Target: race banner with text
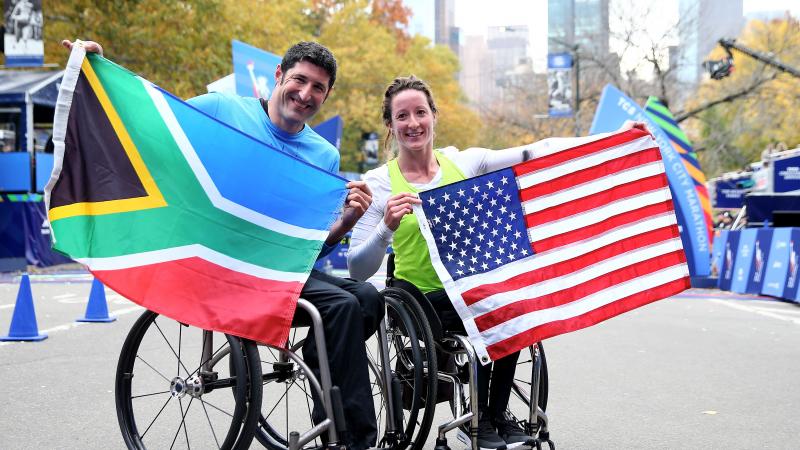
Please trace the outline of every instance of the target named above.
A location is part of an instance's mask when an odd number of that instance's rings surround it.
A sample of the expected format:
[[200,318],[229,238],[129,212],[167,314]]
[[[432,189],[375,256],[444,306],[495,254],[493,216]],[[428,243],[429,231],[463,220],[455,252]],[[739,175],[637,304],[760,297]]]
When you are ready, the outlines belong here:
[[214,119],[135,74],[95,54],[86,54],[81,44],[73,46],[59,94],[54,125],[55,165],[45,195],[54,248],[87,266],[105,285],[140,305],[181,322],[277,345],[285,344],[298,296],[346,196],[345,180],[273,148]]

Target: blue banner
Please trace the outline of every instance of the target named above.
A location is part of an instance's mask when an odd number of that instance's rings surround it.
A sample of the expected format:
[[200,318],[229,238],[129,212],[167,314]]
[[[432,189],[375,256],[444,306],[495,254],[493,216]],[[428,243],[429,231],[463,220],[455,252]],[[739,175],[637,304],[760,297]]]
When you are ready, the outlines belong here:
[[341,140],[343,129],[343,121],[341,116],[337,115],[319,124],[313,128],[317,133],[333,145],[340,151]]
[[742,229],[740,233],[737,250],[734,257],[733,274],[729,290],[738,293],[745,293],[747,286],[748,279],[750,278],[753,259],[755,241],[757,233],[757,229]]
[[792,228],[777,228],[774,229],[761,289],[760,294],[781,298],[783,295],[786,284],[789,261],[791,234]]
[[800,268],[800,229],[792,228],[789,246],[789,257],[786,282],[784,291],[781,297],[788,300],[797,301],[798,297],[800,281],[798,278],[798,268]]
[[572,89],[572,71],[573,61],[571,53],[552,53],[548,55],[548,71],[547,78],[548,82],[549,100],[548,112],[551,117],[571,117],[573,112],[572,109],[573,96]]
[[728,236],[729,230],[716,230],[712,245],[710,276],[713,277],[719,277],[722,272],[722,268],[725,248]]
[[268,98],[275,86],[275,71],[281,61],[282,57],[233,39],[232,46],[233,63],[236,89],[236,94],[241,96],[261,98]]
[[800,155],[779,159],[773,161],[773,192],[787,192],[800,189]]
[[751,189],[743,186],[752,184],[751,178],[749,176],[740,178],[720,180],[715,181],[714,186],[715,191],[714,202],[714,207],[724,209],[724,208],[739,209],[744,205],[744,196]]
[[753,260],[745,291],[746,293],[759,294],[761,290],[764,280],[765,271],[773,237],[774,229],[768,228],[756,229],[756,236],[753,253]]
[[722,290],[730,290],[734,271],[734,263],[741,233],[740,231],[729,231],[724,245],[724,249],[722,257],[722,261],[720,269],[720,275],[718,279],[718,287]]
[[710,254],[708,229],[705,221],[704,212],[692,178],[685,168],[681,157],[671,144],[668,137],[662,129],[648,118],[644,110],[612,85],[607,85],[604,89],[591,127],[590,134],[615,131],[627,120],[645,122],[659,145],[675,207],[682,240],[691,276],[708,276],[710,269]]

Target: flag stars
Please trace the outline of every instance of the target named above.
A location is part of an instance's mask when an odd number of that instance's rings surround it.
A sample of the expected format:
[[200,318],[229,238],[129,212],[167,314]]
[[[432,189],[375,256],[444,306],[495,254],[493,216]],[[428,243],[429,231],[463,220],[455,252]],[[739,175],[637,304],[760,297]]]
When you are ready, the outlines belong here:
[[507,210],[506,206],[505,207],[504,205],[499,208],[499,210],[504,216],[506,214]]
[[468,197],[467,199],[467,203],[470,205],[472,205],[475,201],[474,197]]
[[487,229],[488,227],[488,223],[484,221],[484,222],[481,223],[481,228],[483,229]]
[[475,273],[476,271],[476,270],[472,265],[471,267],[470,265],[469,270],[471,273]]
[[460,202],[458,200],[454,200],[452,204],[453,209],[459,209],[460,207]]
[[445,192],[442,198],[446,202],[450,200],[450,196],[449,193]]
[[516,230],[514,234],[515,239],[519,239],[521,236],[521,232],[518,230]]
[[449,252],[446,256],[447,260],[449,261],[453,261],[454,258],[452,254],[450,253]]
[[495,237],[499,234],[498,233],[497,229],[492,229],[491,234],[494,238]]
[[450,232],[451,228],[451,225],[449,223],[445,222],[445,224],[443,226],[446,232]]
[[504,227],[504,228],[506,232],[510,232],[512,228],[513,227],[509,224],[506,224]]
[[457,269],[456,272],[458,276],[460,276],[464,274],[464,271],[460,270],[462,269]]
[[478,193],[480,188],[479,189],[479,185],[476,184],[472,186],[472,189],[474,193]]
[[460,260],[457,262],[458,266],[463,267],[465,266],[465,262],[464,264],[463,260]]
[[477,223],[478,219],[479,221],[479,216],[476,214],[477,215],[473,215],[471,219],[474,223]]
[[451,211],[449,212],[448,212],[447,216],[449,220],[454,220],[455,214],[455,213]]
[[428,201],[430,205],[434,205],[435,203],[435,198],[436,197],[432,196],[428,199]]
[[489,197],[489,196],[488,192],[483,192],[481,196],[482,199],[485,200]]
[[470,262],[471,260],[472,264],[477,264],[478,260],[477,257],[475,257],[474,255],[470,257]]
[[494,187],[494,182],[492,181],[488,181],[486,184],[486,185],[489,189],[493,189]]
[[481,264],[481,268],[485,271],[488,270],[489,267],[487,263],[486,264],[485,262]]
[[509,215],[509,219],[512,221],[516,219],[516,214],[515,212],[511,212]]
[[467,227],[467,231],[471,234],[473,234],[475,229],[474,227],[470,225],[470,226]]
[[458,222],[457,221],[459,227],[463,227],[465,223],[463,219],[459,219]]
[[497,205],[497,200],[494,198],[492,198],[489,203],[490,203],[491,206],[494,207]]
[[508,178],[504,176],[505,177],[502,177],[500,181],[501,181],[502,185],[506,185],[508,182]]
[[452,250],[456,250],[457,246],[458,245],[454,242],[451,242],[449,245]]
[[508,257],[510,261],[513,261],[515,258],[514,254],[510,253],[506,256]]
[[465,194],[465,192],[463,188],[457,191],[460,197],[463,197]]
[[519,252],[523,255],[527,255],[528,254],[528,250],[524,248]]
[[461,210],[462,215],[467,216],[469,212],[468,206],[467,208],[466,206]]
[[439,237],[439,238],[442,243],[446,243],[447,237],[445,234],[441,234]]
[[477,203],[475,207],[478,212],[479,210],[479,212],[483,210],[483,204],[481,203]]
[[505,202],[510,202],[511,200],[511,196],[509,194],[505,194],[504,197],[503,196]]
[[459,253],[462,258],[466,257],[467,253],[465,249],[461,249]]
[[439,214],[440,213],[444,213],[446,208],[445,207],[445,206],[440,204],[438,207]]

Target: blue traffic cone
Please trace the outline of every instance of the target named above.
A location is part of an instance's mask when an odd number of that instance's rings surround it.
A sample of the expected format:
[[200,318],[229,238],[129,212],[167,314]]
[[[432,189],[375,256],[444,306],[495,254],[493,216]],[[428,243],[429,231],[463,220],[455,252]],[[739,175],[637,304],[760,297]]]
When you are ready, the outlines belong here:
[[39,334],[34,308],[30,281],[28,275],[24,274],[22,277],[14,311],[13,313],[8,335],[4,336],[0,336],[0,341],[40,341],[48,338],[47,334]]
[[103,283],[95,278],[93,281],[91,290],[87,306],[84,317],[77,319],[78,322],[113,322],[117,318],[109,315]]

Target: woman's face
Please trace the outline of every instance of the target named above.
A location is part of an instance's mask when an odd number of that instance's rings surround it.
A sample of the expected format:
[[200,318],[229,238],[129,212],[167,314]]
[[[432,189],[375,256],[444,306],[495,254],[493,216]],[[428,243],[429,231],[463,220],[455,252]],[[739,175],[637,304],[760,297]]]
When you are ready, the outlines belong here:
[[406,151],[417,152],[433,148],[433,131],[435,123],[435,119],[424,93],[414,89],[407,89],[395,95],[391,102],[392,119],[391,128],[399,146],[400,151]]

